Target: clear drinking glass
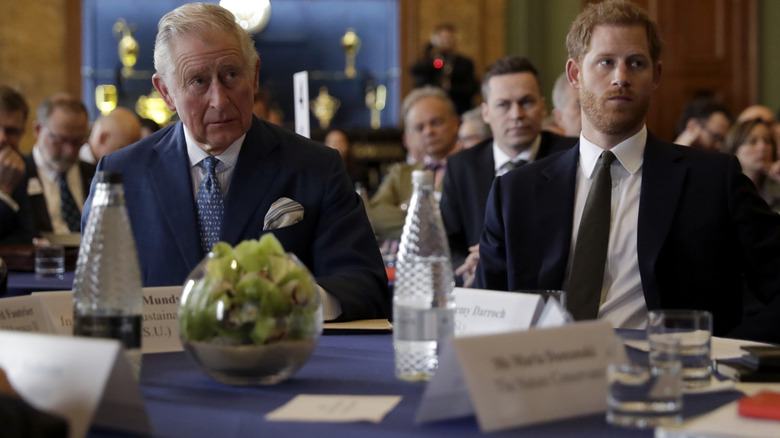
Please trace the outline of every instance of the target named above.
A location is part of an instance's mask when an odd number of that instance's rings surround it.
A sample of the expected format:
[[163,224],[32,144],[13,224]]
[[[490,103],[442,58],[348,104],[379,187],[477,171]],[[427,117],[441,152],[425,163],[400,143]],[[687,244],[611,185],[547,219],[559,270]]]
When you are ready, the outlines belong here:
[[649,363],[629,363],[609,364],[607,371],[607,406],[606,421],[614,425],[637,428],[650,428],[660,426],[666,426],[680,422],[682,418],[682,399],[683,389],[680,354],[680,338],[670,337],[651,345],[650,355],[653,360]]
[[65,271],[65,255],[63,246],[53,245],[49,246],[35,246],[35,272],[37,277],[44,278],[62,278]]
[[695,310],[659,310],[649,312],[647,332],[648,341],[652,351],[652,345],[667,338],[674,337],[679,338],[683,380],[686,388],[698,388],[710,385],[711,375],[711,350],[712,316],[710,312]]

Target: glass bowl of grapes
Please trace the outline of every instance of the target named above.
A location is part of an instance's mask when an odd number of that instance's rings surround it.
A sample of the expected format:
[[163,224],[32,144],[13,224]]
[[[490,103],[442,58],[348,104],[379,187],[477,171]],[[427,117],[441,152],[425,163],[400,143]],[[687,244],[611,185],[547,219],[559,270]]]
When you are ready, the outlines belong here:
[[220,241],[191,273],[185,282],[179,309],[180,337],[185,350],[208,376],[222,383],[232,385],[272,385],[287,379],[306,363],[316,346],[322,331],[322,308],[313,277],[305,266],[292,254],[286,253],[277,239],[269,233],[256,240],[246,240],[234,247]]

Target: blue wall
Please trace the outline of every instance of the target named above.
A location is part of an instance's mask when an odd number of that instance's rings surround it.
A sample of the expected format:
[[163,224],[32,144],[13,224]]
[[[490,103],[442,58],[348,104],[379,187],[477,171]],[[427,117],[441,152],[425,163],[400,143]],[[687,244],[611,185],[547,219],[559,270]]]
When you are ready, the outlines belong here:
[[[284,112],[286,122],[291,124],[294,119],[292,74],[307,69],[310,73],[310,99],[316,97],[320,85],[327,86],[330,94],[342,102],[332,123],[333,127],[350,128],[369,127],[370,115],[363,101],[366,85],[386,85],[388,89],[387,105],[382,114],[382,126],[397,126],[400,98],[399,9],[397,0],[272,0],[271,17],[267,28],[253,38],[261,58],[260,84],[271,92]],[[94,88],[100,84],[115,84],[119,90],[119,104],[133,109],[138,96],[152,91],[153,49],[157,23],[163,14],[187,2],[179,0],[83,0],[83,97],[94,119],[97,113],[94,102]],[[118,18],[124,18],[128,23],[137,27],[134,36],[141,46],[135,77],[128,79],[118,79],[117,73],[121,67],[117,53],[117,40],[111,29]],[[345,57],[339,41],[347,28],[354,28],[362,43],[356,60],[357,78],[350,80],[343,79]],[[312,127],[317,126],[317,121],[311,116]]]

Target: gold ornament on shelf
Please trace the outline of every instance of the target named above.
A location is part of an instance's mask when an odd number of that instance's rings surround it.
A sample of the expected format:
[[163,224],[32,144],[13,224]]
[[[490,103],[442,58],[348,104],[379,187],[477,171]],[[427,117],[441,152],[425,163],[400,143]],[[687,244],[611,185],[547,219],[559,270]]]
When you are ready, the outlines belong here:
[[354,78],[356,74],[355,63],[355,59],[356,55],[360,49],[361,43],[360,39],[352,28],[349,28],[341,39],[341,45],[346,54],[346,59],[345,76],[348,78]]
[[175,113],[168,108],[157,90],[155,88],[149,95],[143,96],[145,95],[140,96],[136,103],[136,113],[142,117],[150,119],[163,126],[168,122]]
[[385,108],[386,102],[386,88],[384,85],[380,85],[375,88],[368,88],[366,92],[365,103],[371,113],[370,122],[371,129],[379,129],[381,126],[381,111]]
[[328,90],[326,86],[321,86],[317,98],[311,101],[310,105],[315,116],[318,120],[321,129],[327,129],[329,125],[340,105],[340,101],[334,97],[328,94]]
[[132,34],[135,30],[135,25],[128,25],[124,18],[119,18],[113,27],[114,34],[119,38],[118,49],[119,59],[123,66],[122,73],[122,77],[130,77],[133,73],[133,68],[137,61],[140,49],[137,41]]
[[117,90],[115,86],[110,84],[108,85],[98,85],[95,90],[95,102],[97,107],[103,115],[108,115],[117,106],[118,100]]

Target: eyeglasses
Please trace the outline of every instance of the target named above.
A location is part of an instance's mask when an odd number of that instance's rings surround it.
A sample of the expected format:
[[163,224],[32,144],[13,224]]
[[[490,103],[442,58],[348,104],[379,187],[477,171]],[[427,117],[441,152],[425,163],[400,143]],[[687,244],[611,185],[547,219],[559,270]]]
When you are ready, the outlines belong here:
[[48,137],[50,142],[57,147],[69,145],[76,147],[82,146],[84,142],[84,137],[70,137],[70,138],[53,134],[48,127],[43,127]]
[[725,135],[717,133],[710,129],[706,126],[705,125],[701,125],[703,131],[707,132],[715,142],[723,142],[725,138]]

